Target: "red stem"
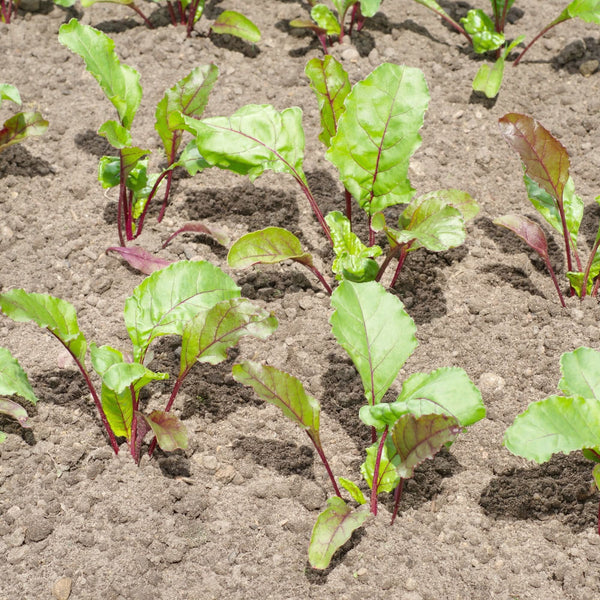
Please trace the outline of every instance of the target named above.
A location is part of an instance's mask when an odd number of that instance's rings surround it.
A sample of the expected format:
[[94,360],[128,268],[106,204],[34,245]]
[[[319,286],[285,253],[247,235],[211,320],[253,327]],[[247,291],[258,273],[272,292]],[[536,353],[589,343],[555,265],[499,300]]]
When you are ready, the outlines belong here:
[[167,8],[172,25],[176,26],[177,24],[177,20],[173,6],[170,0],[167,0]]
[[408,254],[408,251],[413,242],[413,240],[407,244],[403,244],[399,259],[398,260],[398,264],[394,275],[389,286],[393,288],[398,278],[406,258]]
[[591,252],[586,268],[584,275],[582,290],[581,294],[581,298],[585,297],[587,289],[587,282],[593,261],[599,246],[600,246],[600,235],[594,245]]
[[308,430],[307,435],[311,440],[326,470],[334,489],[336,495],[341,498],[341,494],[332,471],[327,460],[323,450],[320,445],[314,438]]
[[346,216],[348,220],[350,223],[351,229],[352,227],[352,196],[350,192],[346,189],[345,190],[345,196],[346,212]]
[[551,23],[540,32],[534,38],[525,48],[519,55],[513,64],[513,68],[517,66],[525,54],[537,40],[547,33],[551,29],[555,26],[559,24],[562,20],[560,21],[554,21]]
[[379,445],[375,463],[372,484],[370,508],[373,515],[376,516],[378,507],[377,504],[377,497],[379,473],[381,458],[385,442],[388,432],[388,426],[386,426],[381,438]]
[[154,29],[153,25],[139,8],[133,3],[127,5],[132,9],[143,19],[146,24],[150,29]]
[[559,297],[562,307],[565,308],[566,306],[561,290],[554,271],[550,262],[547,257],[543,257],[545,261],[546,266],[549,272]]
[[137,419],[138,401],[136,397],[135,390],[132,383],[130,386],[130,391],[132,399],[132,422],[131,427],[130,448],[130,452],[137,465],[139,462],[139,458],[137,450]]
[[301,262],[300,264],[302,264],[308,268],[319,280],[325,289],[328,295],[331,296],[333,292],[331,287],[325,279],[321,272],[313,265],[306,264]]
[[399,505],[402,495],[404,479],[401,478],[395,491],[394,496],[394,508],[391,520],[390,525],[393,525],[398,512]]
[[143,227],[145,218],[149,208],[150,204],[156,193],[160,184],[165,176],[170,172],[165,170],[160,174],[151,191],[149,195],[146,203],[141,215],[138,219],[136,232],[134,238],[135,240],[141,234]]

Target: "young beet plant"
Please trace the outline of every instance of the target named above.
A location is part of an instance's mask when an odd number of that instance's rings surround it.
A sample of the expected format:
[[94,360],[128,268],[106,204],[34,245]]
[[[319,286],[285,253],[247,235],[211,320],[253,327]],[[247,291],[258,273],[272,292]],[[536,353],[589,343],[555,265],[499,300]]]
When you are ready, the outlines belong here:
[[[42,116],[39,112],[18,112],[5,121],[0,129],[0,152],[10,146],[20,142],[32,136],[38,136],[44,134],[48,127],[48,121],[44,120]],[[5,99],[19,106],[22,104],[21,98],[17,88],[13,85],[0,83],[0,106]]]
[[[539,463],[547,462],[555,452],[567,454],[581,449],[585,457],[594,462],[593,477],[596,485],[600,490],[600,352],[587,347],[580,347],[574,351],[563,354],[560,361],[562,377],[558,386],[563,395],[554,395],[530,405],[505,432],[504,445],[514,454]],[[599,510],[598,532],[600,535],[600,510]]]
[[[360,410],[359,417],[371,430],[373,444],[367,449],[361,472],[371,492],[367,499],[358,485],[349,479],[339,478],[339,485],[328,463],[320,436],[320,406],[317,400],[306,393],[301,383],[291,375],[272,367],[249,361],[234,365],[233,372],[236,380],[253,388],[260,398],[279,407],[287,417],[305,431],[323,462],[335,494],[317,519],[309,545],[309,561],[314,568],[323,569],[328,566],[333,555],[368,518],[370,514],[377,515],[379,494],[394,491],[393,522],[397,513],[404,480],[412,477],[417,466],[425,460],[432,458],[442,447],[451,445],[462,430],[485,416],[485,409],[479,392],[463,370],[458,368],[441,368],[429,373],[415,373],[404,381],[400,394],[392,404],[381,401],[416,346],[415,325],[398,298],[388,292],[377,282],[357,283],[344,280],[333,293],[331,303],[335,310],[330,321],[334,336],[351,358],[362,380],[367,403]],[[343,499],[340,486],[349,494],[351,501]]]
[[307,28],[313,31],[321,43],[325,55],[327,55],[330,36],[337,36],[341,44],[345,35],[345,24],[348,11],[351,15],[348,35],[352,36],[352,31],[355,24],[358,32],[362,29],[366,17],[372,17],[380,7],[382,0],[332,0],[335,12],[326,5],[316,0],[308,0],[311,7],[311,20],[296,19],[289,22],[290,26],[296,28]]
[[[505,28],[508,10],[514,5],[514,0],[490,0],[492,11],[492,18],[481,9],[473,9],[469,10],[466,17],[461,19],[462,26],[449,16],[435,0],[414,0],[418,3],[435,12],[451,26],[465,37],[476,53],[483,54],[492,51],[496,51],[496,61],[493,66],[484,63],[479,70],[473,82],[473,90],[482,92],[489,98],[495,97],[498,93],[502,83],[506,58],[515,47],[525,40],[525,36],[520,36],[509,43],[505,35]],[[513,64],[517,66],[531,46],[551,29],[562,22],[575,18],[579,18],[586,22],[600,24],[600,3],[596,0],[573,0],[557,17],[545,26],[521,52]]]
[[[60,341],[69,352],[83,376],[115,453],[119,452],[118,437],[125,438],[135,461],[139,463],[142,441],[149,431],[154,436],[149,452],[158,444],[165,452],[187,447],[188,440],[184,424],[170,412],[184,379],[197,362],[217,364],[226,359],[227,349],[235,346],[244,335],[264,339],[276,329],[277,321],[273,316],[240,297],[240,290],[233,280],[218,268],[207,262],[177,262],[145,279],[125,302],[124,319],[132,344],[132,356],[107,345],[89,344],[92,368],[101,381],[100,394],[92,379],[92,373],[86,363],[88,344],[78,325],[75,308],[67,301],[44,294],[28,293],[18,288],[0,294],[0,308],[6,316],[18,322],[32,321],[49,332]],[[140,391],[151,382],[168,379],[170,374],[153,372],[145,365],[151,361],[150,345],[157,338],[165,335],[179,336],[181,340],[180,368],[165,408],[144,414],[140,406]],[[16,392],[34,401],[22,383]],[[4,358],[2,364],[8,364],[13,371],[17,368]],[[0,378],[0,393],[10,393],[3,389]],[[23,413],[15,412],[12,416],[21,417]]]
[[[199,117],[205,109],[209,95],[218,75],[218,68],[213,65],[199,66],[168,90],[157,106],[155,128],[161,139],[167,162],[166,167],[158,173],[148,173],[148,157],[152,151],[134,146],[130,130],[142,96],[139,73],[131,67],[120,62],[114,50],[114,42],[103,33],[72,19],[69,23],[61,26],[58,40],[72,51],[82,57],[88,70],[94,77],[118,113],[118,120],[107,120],[98,130],[119,153],[115,156],[103,156],[100,161],[98,178],[104,188],[115,188],[119,189],[117,224],[121,253],[128,257],[122,250],[128,241],[136,239],[142,232],[147,212],[162,183],[165,182],[163,199],[158,221],[162,220],[169,201],[174,168],[182,167],[192,176],[201,171],[208,165],[198,153],[195,143],[189,143],[180,151],[186,127],[184,117]],[[213,237],[223,243],[227,242],[219,232],[214,232]],[[212,234],[206,227],[200,226],[204,233]],[[183,230],[193,230],[193,226],[189,225]]]
[[[184,117],[191,130],[196,130],[198,151],[208,164],[247,176],[253,181],[266,170],[291,175],[302,190],[336,255],[332,268],[338,280],[345,279],[360,282],[380,280],[391,263],[398,262],[390,285],[395,284],[407,255],[421,247],[434,251],[446,250],[464,243],[466,221],[478,212],[477,203],[466,193],[455,190],[440,190],[416,198],[408,177],[409,159],[422,142],[419,133],[429,100],[429,93],[422,72],[414,68],[384,63],[351,89],[347,74],[339,62],[329,55],[322,60],[313,58],[305,68],[320,107],[322,130],[319,138],[327,148],[326,157],[338,170],[345,192],[343,211],[335,211],[324,217],[303,173],[304,139],[301,110],[295,106],[279,112],[271,105],[247,105],[230,116],[200,120]],[[236,268],[258,263],[272,264],[291,259],[310,269],[319,279],[330,295],[332,288],[294,234],[282,228],[271,227],[244,235],[231,246],[228,259],[230,267]],[[352,214],[355,201],[366,214],[370,238],[364,244],[352,230]],[[398,228],[388,227],[382,213],[387,208],[399,204],[408,204],[398,222]],[[376,232],[383,232],[390,246],[380,266],[376,260],[384,251],[375,244]]]
[[[530,202],[548,224],[562,236],[566,254],[567,272],[571,295],[576,294],[582,298],[589,294],[596,298],[600,282],[600,228],[587,262],[583,265],[577,245],[577,237],[584,210],[583,200],[575,194],[573,179],[569,176],[570,159],[565,147],[537,121],[526,115],[512,113],[504,116],[499,120],[501,132],[510,145],[520,156],[524,169],[524,180]],[[546,236],[539,225],[526,217],[518,215],[505,215],[495,220],[494,223],[511,230],[540,255],[549,272],[563,308],[565,301],[550,261]]]

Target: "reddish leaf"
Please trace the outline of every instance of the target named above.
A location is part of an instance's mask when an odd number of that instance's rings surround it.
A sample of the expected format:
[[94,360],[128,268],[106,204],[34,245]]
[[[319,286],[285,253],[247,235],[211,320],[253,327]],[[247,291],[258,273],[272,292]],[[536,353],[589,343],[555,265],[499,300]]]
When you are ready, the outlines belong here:
[[546,237],[541,227],[535,222],[523,216],[515,215],[505,215],[494,220],[494,224],[507,228],[519,237],[542,257],[546,262],[549,260],[548,247]]
[[210,228],[202,223],[197,223],[191,222],[186,224],[171,235],[168,238],[164,243],[162,247],[163,249],[179,234],[188,232],[201,233],[208,235],[215,239],[219,243],[224,246],[228,245],[230,240],[227,234],[222,229],[215,227]]
[[567,152],[563,145],[546,130],[539,122],[525,115],[514,113],[507,114],[499,120],[500,130],[510,145],[518,152],[525,167],[526,174],[558,201],[562,203],[563,191],[569,177],[570,160]]
[[170,265],[172,262],[155,256],[142,248],[138,247],[109,247],[106,251],[116,252],[127,262],[134,268],[147,275],[164,268]]
[[163,451],[172,451],[178,449],[186,449],[188,445],[187,431],[183,423],[174,415],[168,412],[155,410],[149,415],[144,415],[138,412],[137,417],[145,420],[152,430],[157,439],[158,444]]

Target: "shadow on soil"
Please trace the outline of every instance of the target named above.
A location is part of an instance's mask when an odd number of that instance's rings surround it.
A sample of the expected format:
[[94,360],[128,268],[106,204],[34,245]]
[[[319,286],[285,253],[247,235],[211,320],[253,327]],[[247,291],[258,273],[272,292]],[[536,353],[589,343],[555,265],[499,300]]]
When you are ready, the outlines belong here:
[[578,453],[567,456],[555,455],[548,463],[530,468],[510,469],[495,477],[484,490],[480,498],[480,504],[486,513],[496,519],[501,518],[528,520],[546,519],[551,516],[559,516],[560,520],[576,532],[596,527],[598,495],[591,474],[593,464]]
[[34,156],[24,147],[20,145],[15,145],[3,151],[0,155],[0,179],[11,175],[21,177],[44,176],[56,172],[53,166],[45,160]]

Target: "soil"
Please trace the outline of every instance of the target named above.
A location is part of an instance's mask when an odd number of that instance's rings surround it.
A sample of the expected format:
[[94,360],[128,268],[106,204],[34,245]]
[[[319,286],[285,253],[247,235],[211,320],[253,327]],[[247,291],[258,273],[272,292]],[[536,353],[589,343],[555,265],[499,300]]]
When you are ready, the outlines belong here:
[[[293,265],[230,272],[224,249],[201,236],[186,234],[161,251],[161,242],[186,221],[199,220],[226,228],[232,239],[270,224],[294,230],[325,271],[329,258],[323,236],[302,194],[290,178],[268,173],[255,183],[215,169],[178,181],[164,222],[150,218],[140,242],[167,260],[206,258],[231,273],[247,296],[277,314],[280,329],[267,341],[245,343],[221,366],[198,368],[182,390],[175,408],[190,432],[190,449],[134,464],[124,449],[114,457],[79,374],[54,340],[35,327],[0,320],[0,342],[21,361],[41,401],[30,412],[32,429],[1,419],[0,428],[9,434],[0,451],[0,599],[147,600],[278,599],[526,600],[592,600],[600,598],[600,539],[595,527],[599,495],[592,482],[590,463],[578,455],[558,456],[541,467],[511,455],[500,443],[506,428],[529,403],[556,392],[561,354],[583,345],[600,349],[597,301],[569,299],[563,310],[541,263],[515,237],[491,224],[495,217],[511,212],[530,214],[518,159],[498,134],[497,119],[508,112],[524,112],[540,120],[569,150],[575,187],[587,204],[581,247],[590,250],[600,214],[592,198],[600,191],[600,154],[595,151],[600,120],[600,73],[582,76],[581,64],[600,59],[600,29],[577,21],[560,25],[535,46],[517,69],[509,67],[497,102],[473,95],[470,84],[480,64],[459,36],[417,2],[387,2],[359,35],[332,50],[356,82],[385,60],[423,69],[432,94],[421,146],[410,164],[411,183],[421,193],[447,187],[469,191],[482,206],[463,247],[438,255],[420,251],[411,256],[395,290],[418,325],[419,346],[397,379],[442,366],[462,366],[481,390],[489,413],[446,452],[423,464],[406,486],[397,523],[390,527],[391,501],[383,499],[379,516],[351,538],[324,573],[311,570],[306,559],[312,525],[332,491],[324,470],[304,434],[231,378],[231,365],[236,356],[266,361],[299,377],[323,406],[322,440],[335,474],[358,481],[367,439],[356,414],[363,401],[359,377],[329,331],[330,301],[309,272]],[[96,179],[98,158],[108,149],[95,131],[114,111],[80,59],[57,43],[57,30],[73,13],[43,2],[36,11],[0,27],[2,80],[17,85],[27,107],[40,110],[50,123],[47,135],[10,148],[0,155],[0,288],[47,292],[73,302],[87,339],[128,349],[121,307],[143,277],[104,249],[117,244],[114,192],[104,193]],[[159,139],[153,128],[154,108],[165,90],[199,64],[215,62],[221,73],[205,114],[229,114],[247,103],[270,103],[280,110],[294,104],[303,108],[306,137],[305,171],[324,211],[343,206],[343,192],[320,144],[318,108],[303,71],[307,61],[322,51],[310,33],[289,30],[288,20],[306,16],[306,4],[289,0],[210,2],[194,37],[168,24],[153,3],[142,3],[159,27],[150,31],[126,6],[98,5],[78,13],[82,20],[110,34],[121,58],[141,72],[144,97],[132,129],[136,142],[159,153]],[[231,38],[205,35],[210,22],[222,9],[237,9],[251,17],[264,35],[256,47]],[[510,35],[532,36],[567,4],[562,0],[532,0],[511,11]],[[177,341],[163,340],[155,346],[155,367],[177,369]],[[565,269],[557,237],[552,240],[552,259],[562,279]],[[158,384],[146,402],[163,406],[169,389]],[[457,14],[470,7],[462,1],[443,4]]]

